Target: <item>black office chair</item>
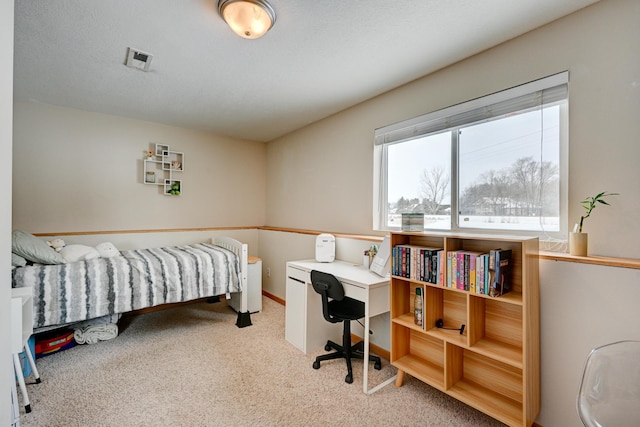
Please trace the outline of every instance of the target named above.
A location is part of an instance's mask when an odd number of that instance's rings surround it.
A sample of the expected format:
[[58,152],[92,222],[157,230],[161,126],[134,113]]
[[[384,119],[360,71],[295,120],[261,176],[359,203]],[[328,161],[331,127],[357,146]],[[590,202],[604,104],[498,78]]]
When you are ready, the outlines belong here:
[[[343,342],[341,346],[329,340],[325,346],[326,351],[333,349],[337,351],[327,354],[318,356],[312,365],[314,369],[320,369],[320,362],[340,358],[346,359],[348,372],[344,382],[352,383],[353,379],[351,359],[364,359],[364,340],[352,346],[350,322],[365,317],[365,307],[364,302],[345,296],[343,285],[331,274],[313,270],[311,274],[311,280],[314,290],[321,295],[322,300],[323,316],[329,322],[334,323],[343,322]],[[374,367],[377,371],[381,369],[381,359],[377,356],[369,354],[369,361],[375,362]]]

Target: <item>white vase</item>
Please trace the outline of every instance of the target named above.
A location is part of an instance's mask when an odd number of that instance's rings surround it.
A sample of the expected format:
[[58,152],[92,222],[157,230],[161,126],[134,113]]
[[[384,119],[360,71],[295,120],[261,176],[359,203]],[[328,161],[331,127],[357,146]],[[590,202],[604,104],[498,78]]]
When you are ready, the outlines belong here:
[[588,252],[588,233],[570,232],[569,241],[569,251],[571,255],[580,256],[587,256]]

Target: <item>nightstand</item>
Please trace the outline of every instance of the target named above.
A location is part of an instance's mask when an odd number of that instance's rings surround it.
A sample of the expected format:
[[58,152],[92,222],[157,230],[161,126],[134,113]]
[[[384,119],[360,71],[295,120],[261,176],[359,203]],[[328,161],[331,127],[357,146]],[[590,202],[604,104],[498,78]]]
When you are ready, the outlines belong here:
[[24,287],[20,288],[12,288],[11,293],[11,348],[15,373],[22,393],[26,413],[31,412],[31,409],[23,375],[22,367],[19,358],[19,353],[24,351],[30,364],[37,383],[41,382],[34,359],[27,342],[33,332],[33,299],[31,287]]

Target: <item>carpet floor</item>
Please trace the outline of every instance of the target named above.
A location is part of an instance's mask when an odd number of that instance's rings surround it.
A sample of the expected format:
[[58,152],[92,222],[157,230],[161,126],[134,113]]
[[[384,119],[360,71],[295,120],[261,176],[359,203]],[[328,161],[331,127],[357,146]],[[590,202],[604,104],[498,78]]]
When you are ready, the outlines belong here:
[[[325,350],[305,355],[284,339],[285,311],[283,305],[263,297],[263,311],[251,315],[252,326],[240,328],[235,327],[236,315],[224,301],[212,304],[201,302],[149,313],[123,316],[120,325],[120,335],[115,339],[91,345],[79,346],[36,360],[42,383],[36,385],[32,377],[26,379],[32,411],[26,415],[21,407],[21,427],[91,426],[330,426],[503,426],[499,422],[451,398],[437,390],[408,375],[402,388],[389,384],[370,396],[362,393],[362,361],[354,361],[354,383],[345,384],[346,366],[343,360],[324,362],[319,370],[312,369],[313,359]],[[369,388],[381,383],[397,373],[384,359],[382,370],[369,369]]]

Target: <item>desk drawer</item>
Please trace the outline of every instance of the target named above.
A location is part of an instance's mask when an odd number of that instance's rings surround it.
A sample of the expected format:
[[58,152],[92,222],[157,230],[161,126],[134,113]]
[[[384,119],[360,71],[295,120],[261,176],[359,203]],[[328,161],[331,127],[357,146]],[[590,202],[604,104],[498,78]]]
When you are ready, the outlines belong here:
[[310,275],[307,271],[298,269],[298,268],[288,266],[286,270],[286,273],[287,277],[306,284],[310,284]]
[[367,289],[363,288],[348,281],[342,280],[343,287],[345,292],[345,296],[356,299],[363,302],[367,302]]

